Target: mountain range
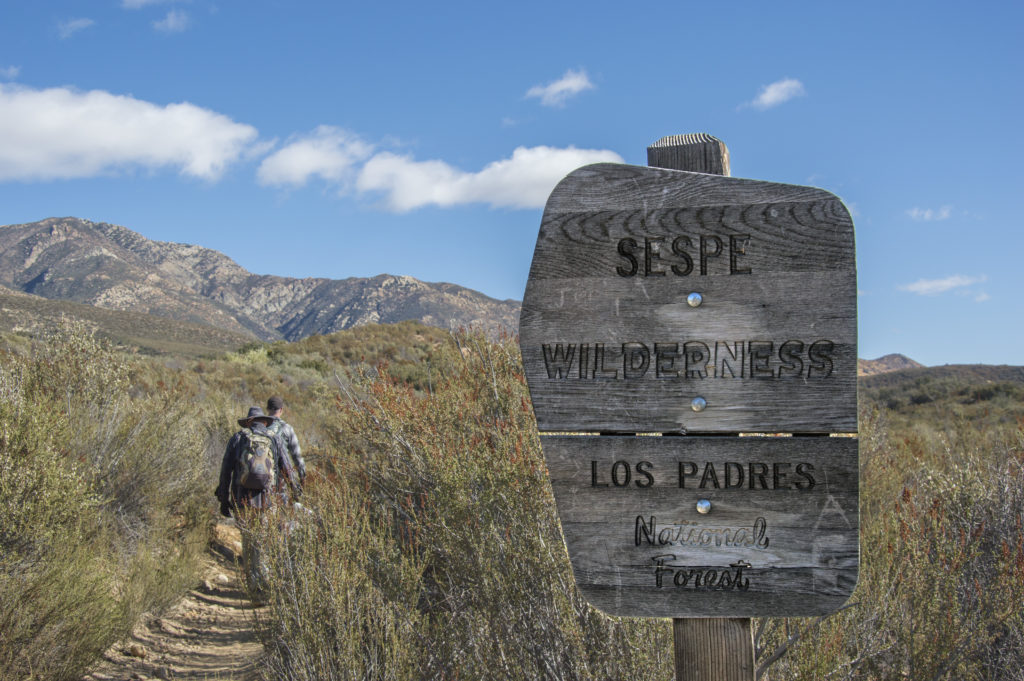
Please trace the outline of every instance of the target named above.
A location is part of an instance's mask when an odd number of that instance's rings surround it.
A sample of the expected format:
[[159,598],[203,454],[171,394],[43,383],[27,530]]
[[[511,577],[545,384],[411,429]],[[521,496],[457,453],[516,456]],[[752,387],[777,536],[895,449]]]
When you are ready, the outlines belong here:
[[[414,319],[434,327],[474,326],[492,333],[517,331],[520,301],[500,301],[452,283],[426,283],[407,276],[384,274],[369,278],[294,278],[250,273],[223,253],[196,245],[154,241],[122,226],[68,217],[0,227],[0,324],[4,329],[37,332],[65,315],[82,319],[117,339],[150,351],[185,350],[194,353],[241,345],[246,339],[295,341],[316,334],[326,334],[369,323],[389,323]],[[867,376],[923,366],[903,355],[892,354],[873,360],[858,359],[858,375]]]
[[433,326],[473,326],[492,332],[517,329],[520,302],[512,300],[500,301],[455,284],[422,282],[411,277],[383,274],[370,278],[294,278],[250,273],[223,253],[195,245],[150,240],[125,227],[70,217],[0,227],[0,286],[50,299],[71,301],[114,310],[125,310],[210,326],[265,341],[299,339],[315,334],[325,334],[362,324],[418,320]]

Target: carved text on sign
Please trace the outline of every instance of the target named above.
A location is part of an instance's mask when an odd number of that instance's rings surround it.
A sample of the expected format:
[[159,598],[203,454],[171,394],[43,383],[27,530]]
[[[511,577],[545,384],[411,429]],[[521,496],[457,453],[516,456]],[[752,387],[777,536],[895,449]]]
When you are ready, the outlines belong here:
[[[677,461],[675,469],[667,473],[671,478],[661,480],[661,486],[675,486],[685,489],[811,490],[816,484],[814,465],[807,462],[741,462],[728,461],[717,464],[713,462]],[[624,460],[613,461],[609,469],[603,469],[597,460],[590,460],[590,488],[626,488],[630,487],[647,488],[655,484],[656,471],[652,462],[648,461],[631,462]]]
[[[642,245],[635,239],[628,237],[619,240],[617,251],[624,262],[616,267],[617,274],[622,277],[643,276],[664,276],[671,274],[678,276],[688,276],[692,273],[704,276],[709,274],[711,259],[722,256],[724,250],[728,249],[728,275],[751,274],[751,269],[740,264],[740,257],[745,256],[750,234],[729,235],[726,244],[720,236],[704,234],[694,238],[686,235],[678,236],[669,241],[667,237],[644,237]],[[666,246],[671,253],[665,254]]]
[[812,378],[828,378],[834,371],[833,355],[835,344],[832,340],[822,339],[813,341],[789,340],[782,342],[755,340],[742,341],[626,342],[619,345],[600,343],[543,343],[542,350],[548,379],[608,380],[738,378],[780,379],[789,377]]
[[751,527],[703,527],[687,521],[669,525],[658,525],[655,516],[646,517],[639,515],[635,519],[634,542],[637,547],[645,545],[707,547],[711,546],[740,547],[763,551],[769,546],[770,541],[767,535],[767,520],[763,517],[758,517]]
[[743,575],[743,570],[752,566],[748,563],[740,562],[731,564],[729,569],[696,569],[686,566],[666,562],[678,558],[673,554],[666,554],[652,558],[655,563],[654,574],[656,587],[673,586],[680,588],[686,588],[710,590],[725,590],[734,589],[746,592],[750,586],[749,578]]

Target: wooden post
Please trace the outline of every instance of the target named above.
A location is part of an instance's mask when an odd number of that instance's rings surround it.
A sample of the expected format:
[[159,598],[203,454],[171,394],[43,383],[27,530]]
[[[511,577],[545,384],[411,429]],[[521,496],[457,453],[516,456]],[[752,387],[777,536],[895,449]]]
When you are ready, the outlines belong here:
[[[675,674],[676,681],[753,681],[755,676],[754,653],[751,618],[674,618],[673,623]],[[649,166],[670,169],[730,176],[729,155],[725,143],[710,135],[699,133],[667,136],[660,139],[647,149]]]
[[670,169],[730,176],[729,154],[726,145],[715,137],[702,133],[666,136],[660,139],[647,149],[648,159],[648,166]]
[[673,622],[673,636],[676,681],[754,681],[755,671],[752,630],[750,618],[730,618],[686,619],[675,618]]

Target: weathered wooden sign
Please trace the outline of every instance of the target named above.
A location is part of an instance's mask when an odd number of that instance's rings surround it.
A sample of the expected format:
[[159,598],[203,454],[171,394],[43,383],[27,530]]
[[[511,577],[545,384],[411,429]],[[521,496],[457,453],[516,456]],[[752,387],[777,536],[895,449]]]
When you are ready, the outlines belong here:
[[[600,163],[573,171],[551,193],[544,213],[522,309],[519,343],[566,542],[580,590],[593,604],[611,614],[668,617],[794,616],[822,614],[840,607],[855,587],[858,561],[858,461],[856,437],[828,437],[856,432],[856,285],[853,224],[840,199],[821,189],[654,168]],[[738,437],[749,432],[794,434],[790,437]]]
[[[524,299],[520,327],[524,363],[540,431],[765,432],[786,425],[791,432],[855,432],[856,401],[835,396],[856,394],[856,292],[852,219],[838,197],[820,189],[636,166],[598,164],[573,171],[553,190],[545,210]],[[692,400],[703,397],[707,408],[694,412]]]

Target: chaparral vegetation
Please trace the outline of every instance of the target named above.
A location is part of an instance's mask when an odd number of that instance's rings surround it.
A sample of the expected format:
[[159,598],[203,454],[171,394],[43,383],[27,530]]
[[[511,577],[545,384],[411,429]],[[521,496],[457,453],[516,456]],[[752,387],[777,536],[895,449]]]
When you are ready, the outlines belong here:
[[[267,653],[259,665],[266,679],[672,679],[671,622],[609,617],[585,604],[576,590],[560,532],[516,341],[404,323],[365,327],[291,343],[255,343],[208,356],[133,353],[70,323],[39,339],[8,335],[0,360],[0,679],[76,679],[144,613],[163,609],[192,584],[216,514],[213,490],[224,444],[248,406],[282,395],[311,469],[300,509],[279,509],[259,528],[272,577],[268,606],[257,610],[254,623]],[[861,380],[861,560],[860,583],[844,610],[825,618],[755,620],[758,676],[773,681],[823,679],[1020,679],[1024,660],[1024,382],[1014,376],[920,369]]]

